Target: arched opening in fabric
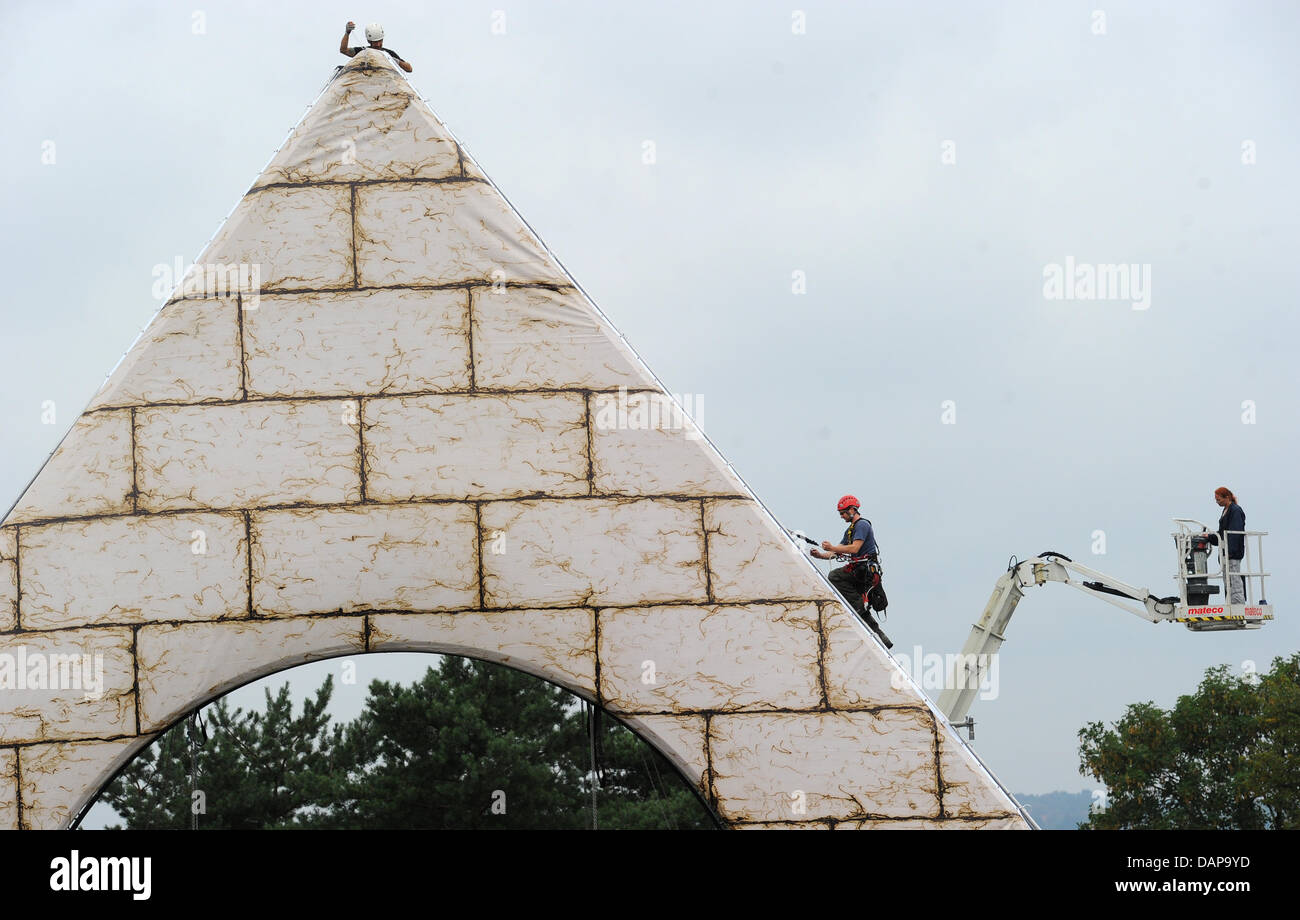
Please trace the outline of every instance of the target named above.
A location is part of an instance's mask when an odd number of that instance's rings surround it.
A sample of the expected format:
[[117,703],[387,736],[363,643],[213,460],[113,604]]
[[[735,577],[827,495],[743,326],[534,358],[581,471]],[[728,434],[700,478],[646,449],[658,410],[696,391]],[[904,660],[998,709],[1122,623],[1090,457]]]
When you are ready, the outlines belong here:
[[[201,712],[259,682],[266,682],[268,693],[272,692],[270,679],[287,677],[308,667],[332,662],[345,663],[352,659],[400,656],[411,659],[407,664],[413,664],[416,658],[428,659],[425,675],[435,670],[445,657],[486,664],[493,671],[517,673],[535,679],[537,688],[550,687],[567,694],[569,703],[597,716],[597,725],[601,720],[629,733],[642,748],[638,753],[655,794],[671,792],[670,781],[662,776],[650,753],[661,755],[683,789],[691,794],[703,817],[714,830],[726,826],[702,793],[701,785],[682,768],[674,750],[628,724],[627,720],[603,707],[594,704],[588,694],[578,693],[561,683],[536,673],[536,668],[510,666],[486,657],[450,652],[375,652],[320,657],[307,662],[246,675],[239,683],[195,701],[194,705],[159,731],[143,738],[122,757],[113,771],[79,806],[69,827],[80,828],[96,804],[108,804],[102,801],[108,789],[149,747],[158,743],[172,732],[182,731],[192,715]],[[390,677],[372,676],[371,680],[383,680],[406,689],[418,684],[422,678],[411,668],[405,677],[401,674]],[[311,697],[311,692],[292,694],[292,704],[295,712]],[[338,724],[340,720],[330,713],[331,724]],[[590,773],[582,777],[589,785]],[[367,689],[366,700],[372,699]],[[588,732],[593,722],[587,721]]]

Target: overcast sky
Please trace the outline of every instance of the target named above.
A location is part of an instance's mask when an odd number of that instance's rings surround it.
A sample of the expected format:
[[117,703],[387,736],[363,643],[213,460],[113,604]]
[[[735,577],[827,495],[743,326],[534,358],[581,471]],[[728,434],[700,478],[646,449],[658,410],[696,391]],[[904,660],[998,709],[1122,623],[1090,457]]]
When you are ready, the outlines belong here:
[[[1,348],[0,506],[13,502],[155,310],[153,267],[197,256],[333,72],[343,22],[381,20],[391,46],[415,65],[410,80],[672,392],[694,395],[703,429],[779,520],[825,538],[840,534],[833,502],[845,491],[860,495],[883,548],[895,653],[958,651],[1008,560],[1051,548],[1159,594],[1174,593],[1173,516],[1218,519],[1211,491],[1225,484],[1239,495],[1251,528],[1264,530],[1278,620],[1257,632],[1206,634],[1145,622],[1057,584],[1029,590],[1003,648],[997,699],[975,702],[976,748],[1005,783],[1020,793],[1092,787],[1078,772],[1077,730],[1089,720],[1114,721],[1132,701],[1172,705],[1213,664],[1268,663],[1296,651],[1297,459],[1298,115],[1300,7],[1287,3],[986,3],[540,2],[336,4],[203,3],[186,4],[5,3],[11,40],[2,59],[5,214],[0,261],[8,285]],[[1048,299],[1043,272],[1065,261],[1146,266],[1150,291],[1120,300]],[[372,677],[411,679],[424,664],[370,655],[338,710],[353,715]],[[297,681],[312,688],[336,664],[324,663]],[[56,424],[41,423],[46,401],[58,407]]]

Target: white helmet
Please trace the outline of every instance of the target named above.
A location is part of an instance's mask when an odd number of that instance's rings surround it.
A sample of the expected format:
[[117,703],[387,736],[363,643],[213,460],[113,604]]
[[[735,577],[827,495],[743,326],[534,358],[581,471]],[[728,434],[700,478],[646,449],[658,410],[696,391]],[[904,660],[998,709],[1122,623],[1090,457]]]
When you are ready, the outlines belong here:
[[366,39],[371,42],[382,41],[384,37],[384,32],[382,26],[378,23],[371,23],[366,26],[365,31]]

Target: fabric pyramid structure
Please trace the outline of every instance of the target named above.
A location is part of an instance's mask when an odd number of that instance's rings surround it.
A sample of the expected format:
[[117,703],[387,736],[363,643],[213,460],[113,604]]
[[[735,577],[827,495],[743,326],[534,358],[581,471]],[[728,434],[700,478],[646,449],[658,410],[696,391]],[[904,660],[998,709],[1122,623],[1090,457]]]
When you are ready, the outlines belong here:
[[434,651],[497,661],[543,677],[597,703],[667,755],[726,827],[1004,828],[1029,826],[1014,801],[828,585],[383,54],[365,50],[339,71],[0,526],[0,829],[69,827],[122,765],[191,710],[250,680],[312,660],[382,651]]

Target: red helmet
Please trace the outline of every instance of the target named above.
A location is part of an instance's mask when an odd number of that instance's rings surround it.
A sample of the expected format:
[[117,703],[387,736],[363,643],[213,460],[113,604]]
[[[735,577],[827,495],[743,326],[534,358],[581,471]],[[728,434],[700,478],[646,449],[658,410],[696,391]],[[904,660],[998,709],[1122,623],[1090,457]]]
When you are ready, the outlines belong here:
[[849,508],[860,508],[860,504],[857,498],[852,495],[845,495],[839,499],[837,506],[837,511],[841,512]]

